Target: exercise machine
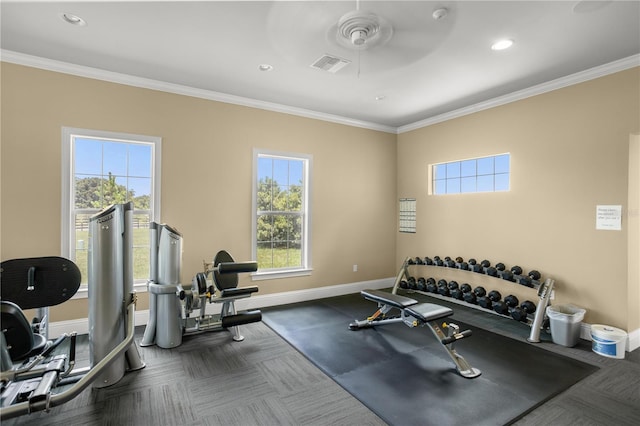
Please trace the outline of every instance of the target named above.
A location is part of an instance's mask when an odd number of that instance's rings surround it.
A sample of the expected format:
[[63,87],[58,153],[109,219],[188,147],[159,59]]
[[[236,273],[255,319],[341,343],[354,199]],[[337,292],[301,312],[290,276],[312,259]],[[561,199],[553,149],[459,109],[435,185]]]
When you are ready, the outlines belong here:
[[[397,277],[392,293],[378,290],[362,290],[361,294],[365,299],[378,303],[378,309],[374,314],[363,320],[356,320],[349,325],[350,330],[356,330],[398,323],[402,323],[410,327],[428,327],[432,333],[450,357],[460,375],[466,378],[474,378],[481,375],[481,371],[473,367],[455,350],[455,343],[459,340],[471,336],[471,330],[460,331],[458,324],[444,322],[440,326],[437,321],[450,316],[454,313],[450,308],[430,303],[420,303],[416,300],[396,294],[397,285],[407,272],[405,261]],[[400,316],[388,315],[394,310],[400,311]]]
[[[228,330],[232,332],[234,341],[240,341],[244,339],[239,330],[240,325],[261,321],[261,312],[257,310],[238,312],[235,306],[235,300],[249,297],[258,290],[258,286],[238,287],[238,274],[257,271],[257,261],[235,262],[231,255],[223,250],[218,252],[211,263],[204,262],[204,271],[197,273],[190,284],[180,284],[182,244],[182,236],[176,229],[164,224],[152,223],[150,227],[152,251],[151,260],[151,275],[149,283],[149,320],[140,346],[156,345],[162,348],[172,348],[181,345],[183,336],[207,331]],[[205,311],[208,303],[219,306],[219,313],[209,314]]]
[[[4,420],[39,411],[45,411],[70,401],[91,385],[98,388],[115,384],[128,371],[140,369],[146,365],[140,360],[134,340],[136,295],[133,290],[131,231],[132,204],[112,205],[90,218],[90,242],[88,260],[89,320],[90,366],[79,368],[76,363],[76,333],[64,333],[52,342],[41,332],[47,329],[48,316],[41,317],[30,324],[22,309],[38,309],[38,313],[48,311],[42,309],[68,301],[78,290],[81,280],[80,270],[74,262],[60,257],[44,257],[8,260],[1,263],[1,295],[2,332],[0,336],[0,419]],[[66,353],[62,350],[61,343],[68,341]]]

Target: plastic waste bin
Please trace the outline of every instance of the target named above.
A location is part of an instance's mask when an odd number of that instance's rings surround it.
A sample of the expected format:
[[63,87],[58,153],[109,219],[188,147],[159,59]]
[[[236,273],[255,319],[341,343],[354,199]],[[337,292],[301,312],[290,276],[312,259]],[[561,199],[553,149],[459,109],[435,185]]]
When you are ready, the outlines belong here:
[[550,326],[553,343],[568,347],[573,347],[578,343],[580,336],[581,323],[584,317],[586,310],[570,304],[564,305],[552,305],[547,307],[546,313],[550,320]]

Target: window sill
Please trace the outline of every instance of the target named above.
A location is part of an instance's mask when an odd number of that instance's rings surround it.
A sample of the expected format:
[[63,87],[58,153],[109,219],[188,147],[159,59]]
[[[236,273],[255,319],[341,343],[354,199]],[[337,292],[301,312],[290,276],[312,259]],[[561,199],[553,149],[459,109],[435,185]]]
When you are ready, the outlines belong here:
[[252,274],[251,277],[252,281],[257,281],[275,279],[296,277],[305,276],[310,276],[312,273],[312,269],[300,269],[298,270],[279,271],[261,272]]
[[[88,299],[88,286],[84,285],[86,286],[81,286],[73,297],[71,297],[71,300],[76,299]],[[142,283],[134,283],[134,292],[139,293],[146,293],[148,289],[148,286],[146,282]]]

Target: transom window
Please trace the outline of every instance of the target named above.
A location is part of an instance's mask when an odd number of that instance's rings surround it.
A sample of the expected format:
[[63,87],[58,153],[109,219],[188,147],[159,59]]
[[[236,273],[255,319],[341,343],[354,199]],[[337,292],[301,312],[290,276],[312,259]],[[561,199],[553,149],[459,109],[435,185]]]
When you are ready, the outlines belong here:
[[311,164],[311,157],[306,155],[283,153],[278,153],[256,150],[254,154],[254,176],[253,201],[254,205],[253,236],[253,257],[258,263],[258,275],[263,274],[290,274],[310,271],[309,236],[309,180]]
[[159,220],[159,188],[160,138],[81,129],[63,128],[63,202],[63,255],[76,263],[82,272],[82,285],[87,285],[87,266],[89,218],[111,204],[133,202],[133,247],[134,281],[138,283],[145,283],[149,276],[150,245],[149,230],[149,222]]
[[432,194],[438,195],[449,194],[487,192],[510,191],[510,153],[505,154],[437,164],[431,165],[432,187]]

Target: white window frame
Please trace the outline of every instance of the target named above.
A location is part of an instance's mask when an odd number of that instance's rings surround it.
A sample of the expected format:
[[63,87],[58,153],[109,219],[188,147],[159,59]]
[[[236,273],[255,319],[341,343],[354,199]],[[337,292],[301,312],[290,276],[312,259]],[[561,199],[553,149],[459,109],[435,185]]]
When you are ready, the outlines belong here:
[[302,266],[300,267],[289,268],[267,269],[259,270],[251,275],[253,280],[275,279],[280,278],[311,275],[312,270],[311,261],[311,189],[312,163],[312,156],[307,154],[275,151],[255,148],[253,152],[253,172],[252,195],[252,258],[257,260],[257,221],[258,217],[257,204],[258,176],[258,159],[262,156],[303,161],[305,166],[303,172],[303,194],[302,207],[303,211],[302,230],[302,242],[301,246]]
[[[489,193],[509,192],[511,189],[511,154],[508,152],[498,154],[452,161],[430,164],[428,167],[428,195],[444,196],[451,195],[457,195]],[[509,162],[509,170],[507,173],[501,172],[496,172],[495,164],[492,173],[478,173],[477,168],[475,174],[457,176],[451,179],[460,181],[465,178],[474,178],[476,185],[478,177],[486,177],[491,176],[493,179],[493,190],[478,190],[477,185],[475,190],[462,190],[462,183],[460,182],[460,190],[456,192],[436,192],[436,186],[438,181],[447,183],[450,178],[441,179],[437,179],[436,168],[440,166],[447,166],[457,164],[460,168],[462,163],[487,159],[495,159],[504,156],[508,156]],[[508,178],[508,185],[507,189],[495,190],[495,180],[497,176],[506,174]]]
[[[161,137],[133,134],[68,127],[62,127],[62,197],[61,216],[62,220],[61,229],[61,256],[75,260],[75,224],[72,218],[72,213],[75,209],[75,197],[74,142],[75,138],[102,139],[106,141],[129,143],[140,143],[152,145],[152,188],[151,192],[152,200],[149,215],[150,221],[160,222],[161,190],[160,186],[161,180]],[[138,291],[146,291],[147,287],[146,280],[136,280],[133,287]],[[88,294],[88,288],[83,284],[73,298],[86,298]]]

